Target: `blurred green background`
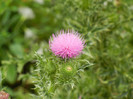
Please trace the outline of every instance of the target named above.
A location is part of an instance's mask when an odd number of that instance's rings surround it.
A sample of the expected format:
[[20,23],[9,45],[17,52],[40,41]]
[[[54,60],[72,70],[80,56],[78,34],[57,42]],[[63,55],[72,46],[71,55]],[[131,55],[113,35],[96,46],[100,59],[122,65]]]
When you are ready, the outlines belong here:
[[94,64],[93,66],[85,69],[85,72],[81,73],[81,77],[79,80],[79,82],[74,89],[70,90],[68,89],[67,91],[62,88],[59,89],[53,99],[77,99],[81,96],[81,99],[133,99],[133,35],[133,0],[0,0],[0,86],[1,90],[8,92],[13,99],[28,99],[33,98],[30,94],[36,94],[36,90],[33,90],[34,86],[32,82],[31,75],[35,66],[35,59],[34,52],[37,51],[37,53],[42,54],[43,52],[43,48],[48,48],[48,41],[51,34],[63,29],[65,30],[69,29],[73,29],[77,31],[82,34],[86,41],[86,47],[84,50],[84,55],[80,58],[85,58]]

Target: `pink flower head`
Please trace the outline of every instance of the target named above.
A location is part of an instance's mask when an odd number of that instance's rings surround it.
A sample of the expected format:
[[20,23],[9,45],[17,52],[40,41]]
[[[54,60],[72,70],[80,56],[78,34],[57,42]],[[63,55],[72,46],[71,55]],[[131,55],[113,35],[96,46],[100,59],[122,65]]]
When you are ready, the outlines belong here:
[[9,95],[9,94],[3,91],[0,91],[0,99],[8,99]]
[[55,55],[58,56],[62,57],[63,58],[71,58],[75,57],[81,53],[84,47],[84,41],[78,33],[74,31],[70,31],[68,30],[67,32],[61,31],[56,35],[53,34],[51,39],[49,40],[49,44],[50,48]]

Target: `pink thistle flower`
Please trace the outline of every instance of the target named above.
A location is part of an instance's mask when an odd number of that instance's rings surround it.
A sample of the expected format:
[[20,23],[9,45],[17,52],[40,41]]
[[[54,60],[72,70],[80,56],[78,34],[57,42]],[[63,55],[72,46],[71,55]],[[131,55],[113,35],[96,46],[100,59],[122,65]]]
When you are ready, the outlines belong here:
[[70,31],[68,30],[67,32],[61,31],[56,35],[53,34],[49,41],[49,46],[52,52],[57,56],[64,58],[71,58],[75,57],[81,53],[84,47],[84,41],[78,33],[74,31]]

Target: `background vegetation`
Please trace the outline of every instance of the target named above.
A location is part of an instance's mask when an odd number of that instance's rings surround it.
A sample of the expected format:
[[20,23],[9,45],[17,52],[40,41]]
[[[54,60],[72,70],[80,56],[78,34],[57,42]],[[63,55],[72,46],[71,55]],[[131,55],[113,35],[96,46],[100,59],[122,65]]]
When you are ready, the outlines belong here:
[[[80,76],[78,78],[78,82],[76,82],[74,88],[64,88],[64,86],[60,86],[53,95],[52,99],[117,99],[133,99],[133,34],[133,0],[0,0],[0,89],[10,94],[13,99],[29,99],[34,97],[40,99],[40,97],[38,93],[39,89],[33,89],[39,84],[32,82],[36,79],[32,77],[35,77],[36,62],[37,58],[35,52],[39,54],[48,58],[52,56],[48,49],[48,41],[51,34],[63,29],[65,30],[69,29],[73,29],[78,32],[82,34],[86,41],[86,46],[84,50],[82,55],[76,60],[85,60],[79,64],[83,65],[84,71],[80,72]],[[57,64],[58,59],[52,63]],[[85,65],[87,62],[89,65]],[[49,63],[48,66],[52,66]]]

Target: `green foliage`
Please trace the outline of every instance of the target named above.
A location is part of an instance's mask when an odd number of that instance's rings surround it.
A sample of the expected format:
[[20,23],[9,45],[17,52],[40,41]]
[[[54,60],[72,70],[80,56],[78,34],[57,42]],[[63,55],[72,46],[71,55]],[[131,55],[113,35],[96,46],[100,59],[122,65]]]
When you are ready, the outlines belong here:
[[[12,98],[19,99],[28,99],[32,98],[39,99],[46,99],[49,97],[56,99],[75,99],[79,98],[84,99],[128,99],[133,99],[133,62],[132,58],[133,50],[133,27],[132,29],[133,21],[133,4],[132,0],[44,0],[44,3],[42,4],[35,2],[37,0],[0,0],[0,90],[3,90],[9,93]],[[61,59],[56,57],[49,51],[48,40],[51,34],[62,29],[66,30],[69,29],[73,29],[81,33],[86,41],[86,46],[83,52],[83,54],[75,59],[65,61]],[[30,14],[22,14],[21,11],[25,12],[29,11]],[[35,53],[36,50],[36,56]]]

